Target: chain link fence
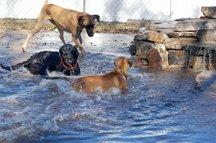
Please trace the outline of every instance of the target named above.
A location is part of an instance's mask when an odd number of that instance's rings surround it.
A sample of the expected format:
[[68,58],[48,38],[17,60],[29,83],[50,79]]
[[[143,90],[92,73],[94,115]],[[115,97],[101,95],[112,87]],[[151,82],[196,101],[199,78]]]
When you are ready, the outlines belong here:
[[[45,0],[0,0],[0,28],[3,29],[32,29],[36,23],[36,19],[38,16],[44,4]],[[55,4],[66,8],[71,9],[72,6],[74,10],[81,11],[83,10],[83,4],[79,2],[81,0],[60,0],[62,1],[57,0],[52,2],[56,3]],[[43,26],[44,29],[51,29],[55,27],[53,26],[48,23]],[[51,1],[53,0],[49,0]]]
[[[170,8],[171,0],[133,0],[135,1],[127,0],[98,0],[97,2],[90,0],[49,0],[48,3],[53,3],[62,7],[79,11],[84,11],[90,13],[97,13],[101,15],[104,21],[125,21],[132,18],[138,19],[142,18],[149,19],[166,20],[170,19],[170,13],[171,15]],[[7,18],[24,19],[22,18],[31,19],[36,19],[40,11],[44,4],[44,0],[36,0],[38,1],[32,0],[0,0],[0,7],[1,5],[0,14],[0,18]]]
[[[92,14],[99,14],[102,21],[111,22],[126,22],[129,20],[133,19],[156,20],[173,20],[177,18],[191,18],[200,16],[200,7],[203,5],[216,5],[216,0],[211,0],[201,1],[193,0],[187,1],[189,0],[139,0],[96,0],[98,1],[90,0],[49,0],[48,3],[52,3],[61,6],[65,8],[71,9],[79,11],[83,11]],[[43,5],[45,0],[0,0],[0,28],[9,28],[31,29],[35,24],[35,20],[38,16]],[[49,27],[50,28],[54,28],[48,24],[45,28]]]

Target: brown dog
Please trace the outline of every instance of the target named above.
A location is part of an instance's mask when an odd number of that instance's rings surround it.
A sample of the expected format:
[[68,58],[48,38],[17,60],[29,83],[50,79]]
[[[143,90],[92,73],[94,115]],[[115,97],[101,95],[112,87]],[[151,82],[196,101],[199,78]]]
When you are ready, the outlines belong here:
[[115,69],[112,71],[108,73],[101,75],[95,75],[82,77],[77,79],[73,82],[72,83],[72,87],[77,91],[78,91],[86,93],[94,93],[95,91],[99,89],[103,92],[109,91],[109,90],[113,88],[117,88],[121,90],[120,91],[124,92],[127,88],[127,83],[126,78],[127,80],[127,74],[128,68],[132,66],[132,62],[128,59],[124,57],[118,57],[115,61]]
[[83,54],[85,53],[84,47],[83,49],[82,42],[81,33],[83,29],[86,29],[88,36],[91,37],[94,35],[94,27],[96,23],[95,20],[100,21],[100,19],[99,15],[92,15],[82,12],[75,11],[73,10],[65,9],[56,5],[51,4],[47,4],[47,0],[45,2],[45,3],[37,20],[37,23],[32,31],[29,33],[25,42],[23,45],[23,51],[26,51],[28,43],[31,37],[41,30],[41,28],[45,21],[48,20],[56,26],[59,31],[60,35],[60,38],[64,45],[66,43],[63,35],[64,31],[68,32],[72,34],[72,38],[77,47],[80,49],[82,55]]

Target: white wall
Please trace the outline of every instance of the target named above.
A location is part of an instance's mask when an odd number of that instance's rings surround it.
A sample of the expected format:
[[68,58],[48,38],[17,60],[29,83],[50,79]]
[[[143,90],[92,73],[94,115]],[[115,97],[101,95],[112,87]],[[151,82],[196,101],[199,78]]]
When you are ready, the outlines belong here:
[[[99,14],[102,20],[107,21],[125,21],[128,19],[140,19],[145,18],[143,19],[162,20],[169,20],[171,15],[171,19],[184,18],[193,18],[201,16],[201,12],[200,10],[201,6],[216,6],[216,0],[86,0],[86,11],[91,14]],[[32,19],[37,17],[44,3],[44,0],[0,0],[0,18],[27,18]],[[50,3],[56,4],[67,8],[76,10],[81,11],[83,10],[83,0],[49,0],[49,4]]]

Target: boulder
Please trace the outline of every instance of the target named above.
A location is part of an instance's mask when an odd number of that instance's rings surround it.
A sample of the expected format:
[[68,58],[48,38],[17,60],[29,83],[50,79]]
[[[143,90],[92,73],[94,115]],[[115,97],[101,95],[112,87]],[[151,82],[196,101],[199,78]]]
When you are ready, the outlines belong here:
[[210,44],[200,44],[199,43],[195,44],[189,45],[184,49],[186,53],[186,66],[197,70],[205,70],[203,69],[212,70],[216,70],[216,44],[208,45]]
[[165,41],[165,46],[167,50],[182,50],[182,48],[186,45],[192,44],[192,43],[196,42],[196,39],[194,38],[170,38]]
[[147,29],[146,27],[141,27],[139,30],[140,33],[146,33]]
[[171,38],[178,38],[183,37],[186,38],[184,37],[188,38],[192,37],[196,37],[196,32],[195,31],[193,32],[173,32],[166,34]]
[[[157,44],[152,48],[156,50],[157,50],[158,53],[161,60],[161,63],[160,61],[162,68],[168,66],[169,65],[168,58],[168,51],[166,49],[164,44]],[[151,60],[149,59],[153,57],[150,56],[146,58],[148,59],[146,60]]]
[[216,19],[194,19],[194,20],[178,21],[175,27],[175,31],[196,31],[204,29],[215,29],[216,27]]
[[169,38],[166,34],[161,32],[155,31],[149,31],[149,32],[141,34],[139,34],[134,37],[134,41],[145,41],[155,43],[164,43],[165,40]]
[[203,6],[205,7],[201,7],[201,10],[204,16],[208,18],[216,18],[216,7],[209,7]]
[[148,63],[147,63],[146,59],[139,59],[139,58],[135,56],[131,56],[130,60],[133,62],[133,67],[144,68],[148,67]]
[[146,59],[146,53],[156,45],[154,44],[149,42],[141,41],[135,41],[134,46],[136,50],[136,54],[135,55],[140,59]]
[[185,51],[175,50],[169,50],[168,58],[169,62],[169,65],[185,65]]
[[213,44],[216,43],[216,29],[212,29],[210,30],[199,30],[197,33],[197,38],[200,43],[209,43]]
[[200,70],[207,69],[205,59],[204,57],[199,57],[193,56],[193,57],[190,61],[190,67],[191,67],[196,70]]
[[151,49],[147,52],[146,56],[146,60],[148,64],[149,67],[155,69],[162,69],[162,59],[157,49]]
[[141,41],[135,41],[134,43],[134,47],[136,50],[136,54],[135,54],[138,58],[139,60],[146,61],[148,66],[152,68],[161,68],[165,67],[169,65],[168,60],[168,52],[165,48],[165,45],[160,43],[156,43],[154,44],[149,42]]
[[156,69],[160,69],[164,67],[168,66],[168,51],[166,51],[165,46],[162,44],[156,44],[155,46],[144,53],[145,54],[145,58],[149,66],[150,67]]
[[[201,73],[197,74],[196,78],[195,78],[197,85],[200,89],[205,90],[209,88],[210,88],[210,86],[214,85],[214,87],[215,87],[216,83],[216,72],[214,71],[207,70],[203,70]],[[214,89],[214,94],[215,92],[215,90],[216,88],[215,88]]]
[[130,47],[129,45],[129,51],[132,56],[136,55],[136,51],[137,51],[134,43],[131,43]]
[[166,21],[161,20],[163,21],[159,20],[160,21],[155,20],[157,21],[152,21],[152,25],[158,29],[168,29],[166,28],[171,29],[173,29],[174,28],[176,23],[178,23],[176,21],[164,20]]

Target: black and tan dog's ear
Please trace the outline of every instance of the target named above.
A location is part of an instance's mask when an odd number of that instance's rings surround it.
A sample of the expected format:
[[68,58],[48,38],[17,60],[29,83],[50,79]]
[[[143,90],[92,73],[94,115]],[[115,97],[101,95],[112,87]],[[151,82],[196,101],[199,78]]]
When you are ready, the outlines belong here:
[[73,46],[73,53],[75,58],[77,59],[79,57],[79,53],[78,48],[75,44],[75,46]]
[[100,16],[98,15],[92,15],[92,17],[98,21],[99,23],[100,21]]
[[63,48],[64,45],[60,47],[59,52],[60,56],[64,55],[63,54],[63,50],[64,46]]
[[78,24],[82,26],[83,26],[84,16],[83,15],[79,15],[78,18]]

